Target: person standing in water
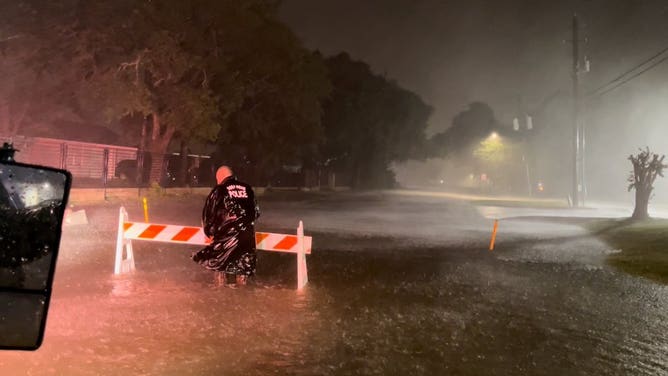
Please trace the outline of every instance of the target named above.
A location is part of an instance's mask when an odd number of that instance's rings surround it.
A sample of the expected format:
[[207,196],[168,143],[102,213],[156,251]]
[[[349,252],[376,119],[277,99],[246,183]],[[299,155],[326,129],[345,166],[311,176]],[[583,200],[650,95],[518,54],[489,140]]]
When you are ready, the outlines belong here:
[[215,271],[215,279],[217,283],[233,286],[246,284],[248,277],[254,275],[256,267],[255,221],[260,214],[252,187],[234,177],[232,170],[227,166],[220,166],[216,173],[217,184],[207,197],[202,213],[202,224],[205,235],[213,241],[204,248],[194,253],[192,259],[206,268]]

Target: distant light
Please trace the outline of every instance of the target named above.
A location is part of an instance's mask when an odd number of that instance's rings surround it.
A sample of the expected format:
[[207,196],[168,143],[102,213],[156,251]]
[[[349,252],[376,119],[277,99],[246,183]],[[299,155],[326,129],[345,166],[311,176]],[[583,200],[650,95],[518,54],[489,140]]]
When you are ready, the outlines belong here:
[[441,179],[440,182],[440,184],[444,184],[444,180]]
[[493,132],[490,134],[490,138],[495,139],[497,139],[499,136],[497,132]]
[[513,128],[515,131],[519,131],[520,127],[518,118],[514,118],[513,121]]

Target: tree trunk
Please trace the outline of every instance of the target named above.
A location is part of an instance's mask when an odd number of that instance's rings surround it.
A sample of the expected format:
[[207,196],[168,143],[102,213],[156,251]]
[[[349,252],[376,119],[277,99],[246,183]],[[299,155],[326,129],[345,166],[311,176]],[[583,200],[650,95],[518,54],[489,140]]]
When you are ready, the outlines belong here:
[[174,127],[168,125],[164,127],[164,131],[160,128],[164,125],[160,121],[160,115],[156,113],[152,113],[152,127],[151,138],[149,142],[148,149],[151,155],[151,164],[149,180],[151,184],[155,183],[159,184],[165,175],[166,163],[166,155],[167,149],[175,131]]
[[632,215],[632,219],[637,220],[643,220],[649,218],[648,212],[648,208],[649,198],[651,193],[651,189],[644,188],[636,188],[635,202],[635,206],[634,211]]
[[148,128],[149,124],[148,123],[149,120],[147,116],[142,122],[142,126],[141,131],[139,148],[137,158],[137,167],[136,172],[135,181],[138,187],[148,183],[147,178],[145,172],[145,165],[151,161],[150,157],[147,161],[146,155],[147,133]]

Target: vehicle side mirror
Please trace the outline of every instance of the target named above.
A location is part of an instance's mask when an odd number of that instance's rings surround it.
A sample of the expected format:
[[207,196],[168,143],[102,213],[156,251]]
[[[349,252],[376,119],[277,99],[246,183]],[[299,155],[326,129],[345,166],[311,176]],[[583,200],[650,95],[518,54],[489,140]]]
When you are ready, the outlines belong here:
[[71,184],[71,176],[69,172],[52,168],[31,165],[14,162],[11,145],[5,144],[0,151],[0,349],[36,350],[42,343],[50,299],[61,234],[61,227]]

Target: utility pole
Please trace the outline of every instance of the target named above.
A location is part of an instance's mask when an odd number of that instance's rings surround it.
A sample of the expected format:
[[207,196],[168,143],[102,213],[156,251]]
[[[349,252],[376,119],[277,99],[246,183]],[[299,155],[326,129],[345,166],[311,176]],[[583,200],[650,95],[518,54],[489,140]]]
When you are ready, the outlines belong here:
[[[527,193],[530,197],[533,196],[533,190],[530,172],[529,163],[528,140],[527,140],[529,132],[531,132],[533,128],[533,122],[532,118],[524,109],[521,97],[518,93],[517,98],[517,115],[513,120],[513,130],[519,133],[522,141],[522,162],[523,162],[526,175]],[[522,117],[525,117],[525,129],[522,129],[521,122],[522,124]]]
[[580,207],[583,200],[583,183],[581,179],[583,167],[581,163],[582,159],[582,131],[580,123],[580,117],[579,72],[579,27],[577,15],[574,13],[572,23],[572,95],[573,104],[572,112],[573,130],[573,143],[572,166],[573,170],[572,183],[572,205],[575,207]]

